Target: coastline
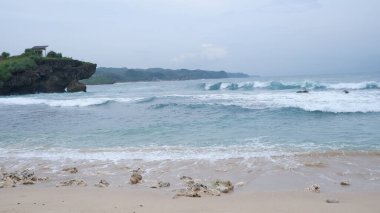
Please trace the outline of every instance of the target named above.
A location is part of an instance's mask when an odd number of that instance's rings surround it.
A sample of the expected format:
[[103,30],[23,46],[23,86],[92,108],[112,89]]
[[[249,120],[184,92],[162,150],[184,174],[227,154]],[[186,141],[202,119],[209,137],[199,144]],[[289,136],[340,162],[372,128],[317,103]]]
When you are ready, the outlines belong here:
[[[47,177],[48,181],[36,182],[35,186],[43,188],[54,187],[61,182],[73,179],[80,179],[85,181],[91,188],[102,179],[107,180],[110,184],[110,188],[148,188],[160,181],[169,182],[171,185],[170,190],[183,186],[183,182],[180,178],[184,176],[191,177],[198,180],[204,184],[208,184],[218,179],[229,180],[234,184],[240,183],[239,191],[293,191],[302,190],[313,184],[319,184],[324,192],[333,192],[358,191],[356,192],[380,191],[380,153],[376,151],[345,151],[330,151],[326,152],[320,152],[300,153],[292,155],[264,157],[242,158],[233,158],[214,160],[205,159],[163,160],[156,160],[148,161],[139,159],[114,161],[110,160],[88,159],[84,160],[72,159],[51,160],[36,158],[14,158],[0,157],[0,177],[5,177],[1,174],[30,170],[37,177]],[[139,169],[144,180],[137,186],[131,186],[129,179],[135,169]],[[354,183],[348,187],[341,187],[339,182],[347,180]],[[64,169],[75,167],[78,171],[71,173]],[[18,183],[17,188],[26,187]]]
[[[32,161],[18,169],[11,165],[0,164],[1,173],[20,171],[24,169],[32,169],[36,177],[48,177],[48,181],[38,181],[31,185],[16,184],[15,188],[0,188],[0,212],[137,212],[285,212],[379,212],[380,206],[378,199],[380,195],[380,156],[378,152],[331,152],[299,154],[292,156],[301,166],[292,168],[274,162],[285,160],[280,157],[264,162],[254,158],[249,167],[240,159],[227,159],[215,162],[194,160],[149,162],[138,160],[131,164],[124,162],[115,163],[94,161],[95,162],[66,161],[66,166],[48,167],[49,163],[45,161]],[[231,181],[234,186],[234,190],[227,193],[220,193],[220,196],[204,193],[199,197],[176,196],[178,192],[189,187],[184,181],[183,176],[192,177],[194,181],[210,187],[212,181],[218,179]],[[130,176],[136,168],[141,168],[142,182],[137,184],[130,184]],[[69,180],[83,180],[85,184],[76,186],[63,186],[59,184]],[[170,187],[151,188],[159,181],[170,182]],[[110,183],[108,187],[100,188],[94,185],[103,179]],[[319,193],[306,189],[316,183],[321,188]],[[77,166],[77,171],[71,172],[62,170],[71,166]],[[338,203],[326,203],[327,199],[340,201]],[[348,186],[342,185],[341,181],[350,181]]]

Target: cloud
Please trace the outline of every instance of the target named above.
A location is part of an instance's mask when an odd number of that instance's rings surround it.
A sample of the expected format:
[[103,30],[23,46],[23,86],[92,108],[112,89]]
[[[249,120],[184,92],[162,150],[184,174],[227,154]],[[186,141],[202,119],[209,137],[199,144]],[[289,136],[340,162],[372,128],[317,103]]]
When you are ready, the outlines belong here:
[[321,5],[319,0],[274,0],[272,1],[274,8],[285,10],[283,9],[291,10],[295,10],[312,9],[319,8]]
[[204,43],[206,44],[201,44],[197,51],[186,53],[180,54],[173,59],[173,61],[179,63],[191,61],[212,61],[220,59],[227,57],[228,53],[227,49],[226,48],[213,45],[214,44]]

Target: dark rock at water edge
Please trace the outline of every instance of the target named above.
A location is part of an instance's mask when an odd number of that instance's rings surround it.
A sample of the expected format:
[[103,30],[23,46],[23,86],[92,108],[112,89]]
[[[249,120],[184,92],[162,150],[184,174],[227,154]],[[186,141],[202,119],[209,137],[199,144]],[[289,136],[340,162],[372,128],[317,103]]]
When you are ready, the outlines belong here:
[[86,85],[77,81],[73,81],[67,86],[66,91],[69,92],[86,92]]
[[18,70],[17,72],[13,72],[11,77],[8,80],[0,79],[0,95],[26,94],[41,93],[62,93],[67,90],[71,92],[82,91],[86,91],[86,86],[78,81],[81,80],[90,78],[95,73],[97,64],[94,64],[66,58],[62,59],[41,58],[34,59],[37,66],[32,68],[28,68],[24,70]]

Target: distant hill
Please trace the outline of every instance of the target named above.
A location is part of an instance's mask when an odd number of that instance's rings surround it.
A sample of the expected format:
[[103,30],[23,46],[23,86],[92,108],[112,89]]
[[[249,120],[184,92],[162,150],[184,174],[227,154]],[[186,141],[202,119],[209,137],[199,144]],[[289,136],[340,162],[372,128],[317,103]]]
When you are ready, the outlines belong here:
[[242,78],[249,77],[249,75],[241,73],[228,73],[224,71],[215,71],[195,70],[181,69],[177,70],[158,68],[140,69],[118,68],[112,68],[98,67],[96,72],[91,78],[80,81],[86,84],[111,84],[119,82],[127,82],[150,81],[163,81],[182,80],[205,79],[232,78]]

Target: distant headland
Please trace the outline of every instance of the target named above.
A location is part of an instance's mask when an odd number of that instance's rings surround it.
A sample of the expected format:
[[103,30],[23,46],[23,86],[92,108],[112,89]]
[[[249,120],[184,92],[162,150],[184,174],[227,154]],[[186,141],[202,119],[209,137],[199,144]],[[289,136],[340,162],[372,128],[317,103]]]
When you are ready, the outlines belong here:
[[171,69],[156,68],[142,69],[118,68],[111,68],[101,67],[96,69],[96,73],[90,78],[86,80],[80,81],[86,84],[111,84],[121,82],[128,82],[151,81],[165,81],[184,80],[207,79],[232,78],[245,78],[250,76],[243,73],[230,73],[223,71],[215,71],[197,70],[179,69],[175,70]]
[[89,78],[96,72],[96,64],[85,62],[62,56],[62,54],[51,51],[46,54],[46,46],[35,46],[26,50],[23,54],[16,56],[10,56],[10,54],[5,52],[2,53],[0,59],[0,95],[26,94],[39,93],[52,93],[71,92],[86,91],[86,85],[78,81],[80,80]]

